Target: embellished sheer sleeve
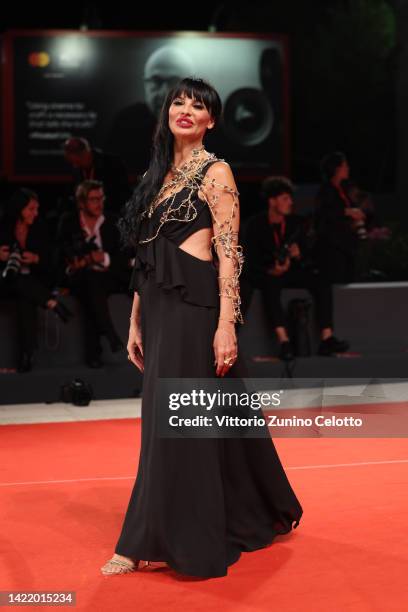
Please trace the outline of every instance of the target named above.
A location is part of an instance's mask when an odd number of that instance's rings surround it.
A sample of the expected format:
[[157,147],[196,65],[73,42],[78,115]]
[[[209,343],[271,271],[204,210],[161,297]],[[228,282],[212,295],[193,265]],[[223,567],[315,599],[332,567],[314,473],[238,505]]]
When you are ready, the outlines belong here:
[[213,220],[213,233],[212,241],[219,260],[219,275],[220,319],[227,319],[233,322],[244,323],[240,307],[241,302],[240,298],[239,279],[242,269],[244,258],[242,246],[238,244],[239,224],[239,195],[230,166],[225,162],[221,161],[212,165],[208,170],[201,184],[199,196],[207,201]]

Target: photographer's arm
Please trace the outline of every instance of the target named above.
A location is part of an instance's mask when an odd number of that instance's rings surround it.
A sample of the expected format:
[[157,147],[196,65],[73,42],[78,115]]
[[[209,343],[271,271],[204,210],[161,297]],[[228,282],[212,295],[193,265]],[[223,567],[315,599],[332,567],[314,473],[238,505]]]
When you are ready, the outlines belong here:
[[290,266],[290,257],[288,256],[285,261],[281,264],[276,260],[274,264],[267,269],[267,273],[273,276],[280,276],[284,274],[289,270]]
[[108,242],[102,244],[103,257],[101,254],[100,264],[104,267],[120,273],[129,269],[129,257],[125,249],[122,248],[120,238],[120,234],[116,224],[117,216],[115,215],[109,220],[109,227],[110,233]]
[[40,217],[29,230],[27,246],[23,251],[22,261],[30,266],[33,273],[43,276],[51,277],[53,273],[52,264],[52,242],[50,229],[46,221]]
[[344,217],[349,215],[348,210],[350,210],[344,203],[338,194],[336,190],[327,188],[321,190],[316,199],[316,204],[315,215],[319,226],[321,224],[325,227],[332,226],[338,222],[344,221]]
[[70,214],[66,212],[62,214],[57,226],[56,234],[55,249],[56,247],[55,260],[56,274],[59,282],[64,282],[64,276],[71,276],[78,268],[78,257],[75,262],[70,255],[69,245],[71,244],[72,238],[75,231]]

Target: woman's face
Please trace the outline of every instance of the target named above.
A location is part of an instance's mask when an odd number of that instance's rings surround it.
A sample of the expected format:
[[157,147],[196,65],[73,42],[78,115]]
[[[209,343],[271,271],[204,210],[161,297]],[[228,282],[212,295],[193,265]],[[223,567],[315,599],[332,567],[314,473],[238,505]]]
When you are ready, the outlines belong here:
[[175,98],[171,104],[169,110],[169,127],[175,138],[181,138],[196,141],[202,140],[207,129],[211,129],[214,125],[214,121],[210,115],[207,109],[201,101],[189,98],[184,93]]
[[28,224],[32,224],[38,215],[39,211],[39,204],[37,200],[31,199],[26,206],[22,209],[21,214],[21,218],[24,222]]

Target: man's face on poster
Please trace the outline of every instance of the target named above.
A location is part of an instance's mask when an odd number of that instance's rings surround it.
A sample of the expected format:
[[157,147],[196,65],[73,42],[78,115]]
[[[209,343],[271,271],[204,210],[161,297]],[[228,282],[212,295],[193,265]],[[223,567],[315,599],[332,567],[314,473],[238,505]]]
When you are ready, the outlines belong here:
[[169,90],[177,84],[182,79],[191,75],[193,68],[189,57],[178,49],[169,46],[160,48],[151,55],[146,63],[144,73],[144,81],[145,97],[146,103],[153,114],[158,117],[163,104]]
[[152,74],[149,78],[145,77],[145,94],[146,102],[152,112],[157,117],[169,90],[179,82],[180,78],[179,76],[169,74],[167,75],[163,73],[161,74]]

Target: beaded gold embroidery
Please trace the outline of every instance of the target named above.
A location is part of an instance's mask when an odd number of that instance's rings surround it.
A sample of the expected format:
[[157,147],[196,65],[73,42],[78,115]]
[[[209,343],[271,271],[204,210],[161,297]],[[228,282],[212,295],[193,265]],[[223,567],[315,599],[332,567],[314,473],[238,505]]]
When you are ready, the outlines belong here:
[[[202,179],[201,172],[208,162],[213,161],[217,161],[217,157],[213,153],[208,153],[205,157],[200,160],[192,160],[178,169],[174,167],[175,178],[164,184],[147,210],[142,213],[141,218],[147,217],[151,218],[156,210],[162,207],[165,207],[160,216],[158,227],[154,235],[144,240],[138,241],[141,243],[146,243],[156,238],[161,228],[166,222],[171,221],[189,222],[195,219],[197,215],[197,210],[194,204],[194,195],[200,187]],[[188,190],[187,197],[183,199],[176,205],[174,205],[175,199],[178,194],[183,190]],[[176,187],[180,187],[166,198],[162,199],[163,194]]]
[[[159,220],[159,224],[153,236],[139,241],[139,243],[146,243],[155,239],[158,235],[162,226],[169,221],[190,222],[196,218],[197,212],[194,202],[198,191],[203,194],[204,198],[208,205],[214,222],[214,235],[211,240],[218,256],[221,248],[227,258],[233,262],[233,272],[231,276],[225,277],[219,277],[219,295],[231,299],[233,308],[233,321],[244,323],[240,308],[239,277],[241,273],[244,260],[242,248],[238,243],[238,231],[234,229],[234,219],[239,206],[238,192],[226,185],[218,183],[213,179],[203,178],[201,173],[204,167],[211,161],[224,161],[217,158],[213,153],[208,153],[202,160],[193,160],[176,171],[175,178],[163,185],[149,208],[142,213],[142,218],[151,217],[157,209],[163,207]],[[232,203],[230,213],[223,218],[219,209],[220,196],[224,193],[231,195]],[[167,190],[177,186],[181,187],[168,197],[160,199]],[[187,195],[174,206],[176,196],[185,189]]]
[[[208,189],[202,191],[209,207],[216,226],[212,240],[216,253],[219,254],[219,249],[222,249],[226,257],[232,261],[233,267],[233,272],[231,276],[219,276],[220,286],[220,290],[219,295],[231,299],[233,308],[233,315],[234,321],[244,322],[240,308],[241,301],[240,294],[239,278],[243,268],[244,258],[242,246],[238,244],[238,231],[234,229],[234,219],[238,210],[239,204],[239,192],[226,185],[220,184],[213,179],[209,179],[205,176],[201,184]],[[219,203],[220,195],[227,193],[231,196],[232,204],[230,213],[223,218],[219,210]]]

